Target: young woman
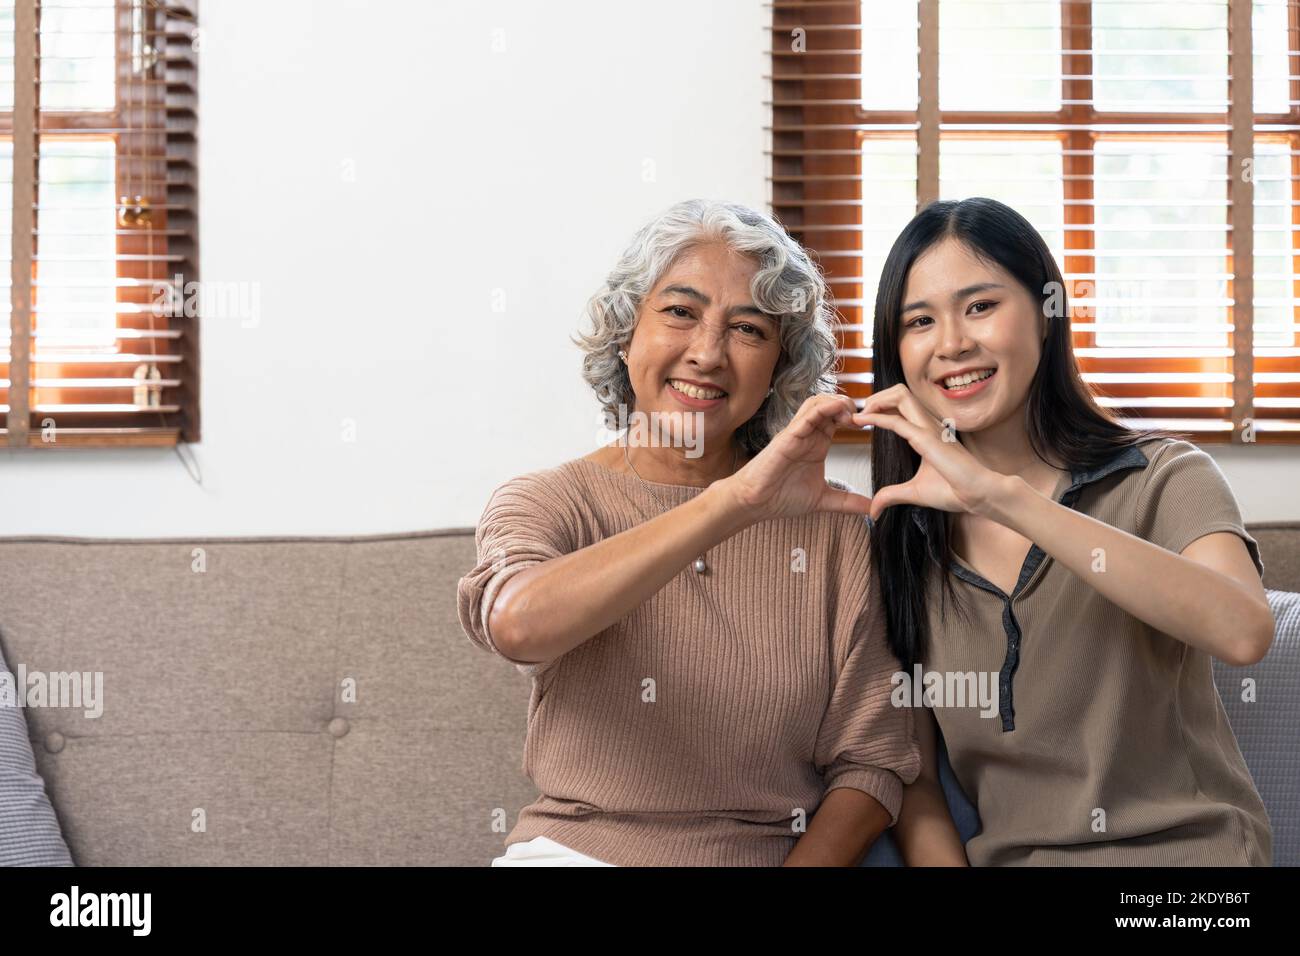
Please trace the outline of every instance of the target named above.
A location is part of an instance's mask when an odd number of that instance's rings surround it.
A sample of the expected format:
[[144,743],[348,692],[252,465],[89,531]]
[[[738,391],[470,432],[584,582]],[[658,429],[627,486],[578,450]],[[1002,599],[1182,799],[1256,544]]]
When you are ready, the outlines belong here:
[[907,791],[895,836],[909,864],[961,862],[963,851],[937,787],[934,724],[943,732],[955,775],[978,808],[983,830],[964,847],[972,865],[1270,865],[1269,820],[1234,738],[1212,679],[1211,656],[1234,666],[1257,663],[1271,646],[1273,622],[1261,582],[1262,563],[1223,475],[1209,456],[1181,439],[1128,429],[1100,409],[1082,380],[1072,352],[1064,280],[1042,237],[1017,212],[990,198],[931,203],[904,229],[887,258],[874,310],[875,391],[853,421],[874,427],[871,549],[891,645],[908,670],[937,675],[948,689],[973,676],[997,689],[997,712],[935,692],[917,719],[924,769]]

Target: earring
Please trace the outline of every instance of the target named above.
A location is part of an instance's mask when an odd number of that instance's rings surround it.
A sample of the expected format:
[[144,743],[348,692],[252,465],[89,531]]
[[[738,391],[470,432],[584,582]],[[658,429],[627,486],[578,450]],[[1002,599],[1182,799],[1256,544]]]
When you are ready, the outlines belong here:
[[770,387],[767,393],[768,397],[774,393],[774,387]]
[[627,361],[627,354],[625,350],[620,349],[618,353],[619,356],[624,363],[628,362]]

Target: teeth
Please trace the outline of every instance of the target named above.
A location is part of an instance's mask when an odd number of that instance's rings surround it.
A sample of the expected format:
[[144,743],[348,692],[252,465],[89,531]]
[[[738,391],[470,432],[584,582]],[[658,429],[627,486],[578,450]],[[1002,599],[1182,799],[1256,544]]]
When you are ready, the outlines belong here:
[[713,399],[722,397],[726,393],[720,390],[703,388],[676,380],[669,380],[669,384],[674,388],[686,395],[699,399]]
[[943,383],[946,388],[956,388],[971,384],[982,380],[992,375],[994,371],[992,368],[975,372],[967,373],[962,375],[949,377],[944,379]]

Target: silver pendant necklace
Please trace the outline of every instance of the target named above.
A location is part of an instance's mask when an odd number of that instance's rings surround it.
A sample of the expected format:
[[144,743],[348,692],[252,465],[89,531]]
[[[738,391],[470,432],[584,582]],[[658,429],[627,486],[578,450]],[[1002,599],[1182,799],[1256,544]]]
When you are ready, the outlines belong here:
[[[654,498],[663,506],[664,503],[650,483],[640,475],[630,461],[630,445],[625,443],[625,461],[629,469],[640,481]],[[699,555],[692,564],[694,572],[701,575],[708,571],[708,566],[704,555]],[[736,471],[739,460],[739,445],[734,449],[732,474]],[[665,506],[664,511],[670,510],[670,506]]]

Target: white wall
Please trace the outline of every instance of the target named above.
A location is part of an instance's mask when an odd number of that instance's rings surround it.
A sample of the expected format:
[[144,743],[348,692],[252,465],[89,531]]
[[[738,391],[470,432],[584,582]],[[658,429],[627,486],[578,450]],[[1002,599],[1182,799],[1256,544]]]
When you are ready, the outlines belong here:
[[[455,3],[342,0],[204,0],[201,75],[202,274],[206,281],[257,283],[258,324],[209,315],[201,329],[203,441],[192,449],[204,480],[196,486],[173,450],[5,450],[0,485],[4,500],[34,503],[0,512],[0,534],[172,536],[372,533],[473,525],[492,487],[514,474],[581,455],[593,447],[599,419],[568,336],[579,324],[582,307],[635,229],[651,214],[689,195],[728,198],[762,207],[766,201],[764,7],[750,0],[696,0]],[[1300,518],[1300,451],[1244,447],[1216,452],[1251,519]],[[836,449],[830,472],[865,485],[861,454]]]

